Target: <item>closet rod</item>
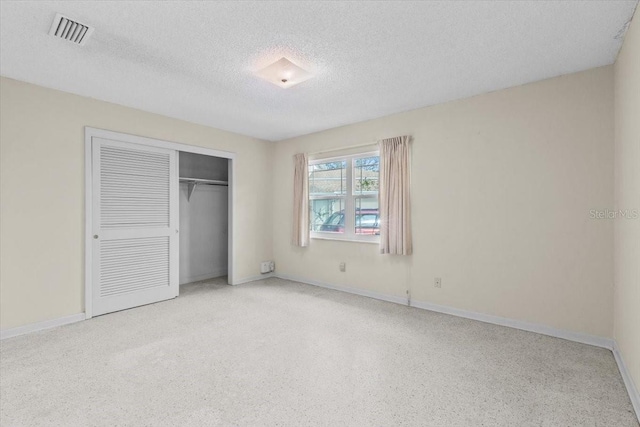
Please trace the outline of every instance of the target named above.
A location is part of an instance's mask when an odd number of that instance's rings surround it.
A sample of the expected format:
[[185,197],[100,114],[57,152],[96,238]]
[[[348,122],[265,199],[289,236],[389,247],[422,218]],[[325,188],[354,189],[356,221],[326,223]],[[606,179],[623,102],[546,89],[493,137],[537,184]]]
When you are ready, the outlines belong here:
[[216,180],[202,179],[194,178],[180,177],[179,180],[180,182],[184,182],[188,184],[187,202],[189,202],[193,193],[198,185],[207,185],[224,186],[228,186],[228,181]]
[[179,178],[180,182],[184,182],[198,184],[219,185],[228,186],[228,181],[217,180],[203,179],[193,178],[181,177]]

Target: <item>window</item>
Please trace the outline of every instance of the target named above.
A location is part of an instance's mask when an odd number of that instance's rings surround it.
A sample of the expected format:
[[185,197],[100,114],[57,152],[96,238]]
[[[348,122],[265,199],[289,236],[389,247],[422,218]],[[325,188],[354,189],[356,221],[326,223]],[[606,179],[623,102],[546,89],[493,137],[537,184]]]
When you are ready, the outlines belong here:
[[309,177],[310,229],[312,238],[321,238],[341,240],[379,241],[379,220],[378,201],[379,179],[379,154],[375,152],[371,152],[328,159],[315,160],[309,161]]

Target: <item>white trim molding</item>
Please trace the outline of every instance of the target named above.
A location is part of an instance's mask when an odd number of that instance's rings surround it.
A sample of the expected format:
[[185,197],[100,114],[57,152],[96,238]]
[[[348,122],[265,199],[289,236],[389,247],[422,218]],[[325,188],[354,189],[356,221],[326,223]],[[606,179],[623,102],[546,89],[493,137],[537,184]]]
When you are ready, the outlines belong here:
[[533,323],[515,319],[507,318],[445,306],[420,301],[412,300],[410,306],[441,313],[497,325],[518,329],[567,340],[612,350],[613,348],[613,340],[609,338],[600,337],[582,333],[564,330],[541,324]]
[[7,329],[0,331],[0,340],[2,340],[30,333],[49,329],[78,322],[85,320],[85,313],[80,313],[71,315],[45,321]]
[[293,281],[320,287],[349,293],[398,304],[407,305],[407,298],[377,292],[364,289],[339,285],[335,285],[324,282],[276,273],[274,276],[281,279]]
[[626,366],[618,345],[616,341],[614,341],[613,349],[612,351],[620,372],[628,393],[637,418],[640,420],[640,394]]
[[272,273],[267,273],[259,275],[247,277],[242,279],[240,279],[230,284],[233,285],[238,285],[266,279],[272,277],[277,277]]
[[595,346],[612,350],[614,343],[612,339],[559,329],[544,325],[513,319],[475,312],[414,300],[409,301],[406,297],[395,296],[347,286],[335,285],[308,279],[281,274],[276,274],[275,277],[287,280],[295,281],[321,287],[345,292],[422,309],[484,322],[523,330]]
[[173,150],[193,153],[225,158],[234,160],[236,157],[236,153],[199,146],[169,141],[148,137],[113,131],[85,126],[85,139],[89,136],[94,137],[98,137],[106,139],[115,139],[120,141],[151,146]]

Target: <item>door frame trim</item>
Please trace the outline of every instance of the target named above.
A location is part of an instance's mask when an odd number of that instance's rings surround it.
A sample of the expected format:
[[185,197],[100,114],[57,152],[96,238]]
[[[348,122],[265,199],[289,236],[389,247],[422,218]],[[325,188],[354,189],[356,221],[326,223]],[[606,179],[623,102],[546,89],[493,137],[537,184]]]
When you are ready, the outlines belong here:
[[[85,225],[84,248],[85,257],[84,264],[84,276],[85,281],[84,288],[85,315],[86,319],[92,318],[92,268],[93,264],[92,243],[93,226],[92,221],[92,204],[93,200],[92,177],[92,141],[94,137],[109,139],[160,148],[224,158],[229,160],[229,174],[228,179],[229,183],[228,200],[228,283],[234,285],[234,258],[233,254],[234,230],[233,210],[235,195],[235,165],[236,153],[152,138],[101,129],[86,126],[84,130],[85,136]],[[179,162],[179,152],[175,159]]]

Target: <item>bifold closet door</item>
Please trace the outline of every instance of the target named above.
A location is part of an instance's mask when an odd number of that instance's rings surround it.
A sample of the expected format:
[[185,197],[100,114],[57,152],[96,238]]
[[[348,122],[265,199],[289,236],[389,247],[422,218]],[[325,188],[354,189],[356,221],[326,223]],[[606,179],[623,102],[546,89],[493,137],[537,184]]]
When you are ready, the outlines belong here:
[[178,183],[176,151],[93,137],[92,142],[92,228],[92,315],[98,315],[173,298],[178,295]]

